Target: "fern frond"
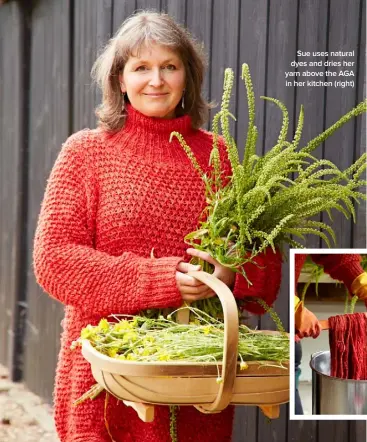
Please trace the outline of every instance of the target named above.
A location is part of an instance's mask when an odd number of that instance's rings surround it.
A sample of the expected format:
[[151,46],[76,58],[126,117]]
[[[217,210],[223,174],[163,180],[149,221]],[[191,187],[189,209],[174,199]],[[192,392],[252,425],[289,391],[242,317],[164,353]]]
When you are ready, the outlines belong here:
[[297,236],[300,236],[303,240],[304,238],[304,234],[310,234],[318,236],[325,241],[325,242],[329,248],[331,248],[331,244],[329,238],[322,232],[316,229],[312,228],[305,227],[303,228],[299,227],[297,228],[286,228],[285,227],[284,232]]
[[213,165],[214,173],[213,179],[217,190],[222,187],[221,174],[221,168],[219,151],[218,146],[219,128],[219,124],[221,113],[219,112],[214,116],[213,121],[213,148],[210,155],[209,164]]
[[300,150],[306,152],[311,152],[343,125],[351,119],[367,111],[367,99],[366,99],[342,117],[335,123],[321,134],[316,137],[309,142],[305,147]]
[[298,145],[301,138],[304,121],[304,110],[303,105],[301,105],[299,117],[297,125],[297,127],[292,143],[292,144],[295,150],[296,149]]
[[248,129],[245,147],[243,165],[247,173],[249,170],[249,160],[256,152],[257,130],[254,124],[255,120],[255,99],[253,89],[252,81],[248,66],[245,62],[242,66],[242,79],[244,82],[247,94],[249,120],[248,125]]
[[239,164],[239,157],[237,149],[235,142],[230,133],[229,118],[230,117],[234,118],[232,114],[230,114],[229,109],[230,98],[233,86],[234,80],[234,74],[232,69],[228,68],[225,70],[224,83],[224,90],[222,98],[221,113],[221,122],[222,132],[224,137],[229,159],[233,171]]
[[278,139],[277,144],[280,144],[287,140],[286,139],[288,131],[289,119],[287,107],[280,101],[276,99],[269,97],[261,96],[262,99],[273,102],[274,103],[281,109],[283,116],[283,118],[281,130]]
[[200,178],[204,179],[205,175],[203,171],[197,161],[190,147],[188,146],[183,137],[179,132],[172,132],[170,136],[170,141],[171,143],[174,136],[179,140],[180,144],[185,151],[187,155],[192,163],[195,169],[198,173],[200,177]]
[[318,229],[322,229],[328,232],[328,233],[336,246],[337,242],[334,230],[329,226],[325,223],[317,221],[311,220],[307,220],[305,224],[305,227],[310,227]]

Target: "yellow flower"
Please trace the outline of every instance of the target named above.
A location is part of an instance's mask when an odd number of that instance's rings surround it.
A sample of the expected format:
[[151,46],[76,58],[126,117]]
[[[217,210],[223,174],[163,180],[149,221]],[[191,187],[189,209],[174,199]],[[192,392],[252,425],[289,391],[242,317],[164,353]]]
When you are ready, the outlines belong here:
[[121,320],[121,321],[115,324],[113,328],[114,331],[118,332],[132,329],[133,327],[131,323],[128,322],[130,321],[125,320]]
[[240,370],[243,370],[248,369],[248,364],[246,362],[242,361],[240,364]]
[[203,331],[205,335],[208,335],[211,331],[211,327],[209,326],[207,326],[203,328]]
[[109,331],[110,328],[107,319],[103,318],[104,319],[101,319],[98,325],[98,331]]
[[163,354],[159,356],[158,359],[162,361],[169,361],[170,359],[169,355],[168,355]]
[[111,347],[113,348],[108,348],[107,352],[109,357],[115,357],[117,354],[119,349],[116,347]]
[[222,245],[224,242],[225,241],[221,238],[217,238],[214,240],[214,244],[218,245]]
[[123,337],[123,342],[126,343],[130,341],[130,342],[138,340],[137,339],[137,334],[134,332],[127,332]]
[[126,359],[129,360],[137,360],[137,359],[136,355],[129,353],[131,354],[128,354]]
[[223,383],[223,378],[219,377],[216,379],[216,383],[219,384]]
[[81,330],[81,338],[83,339],[87,339],[91,338],[95,336],[95,331],[96,333],[95,327],[89,324],[89,325]]
[[143,344],[145,345],[149,345],[147,346],[151,345],[151,343],[155,342],[155,338],[152,336],[146,336],[143,340]]

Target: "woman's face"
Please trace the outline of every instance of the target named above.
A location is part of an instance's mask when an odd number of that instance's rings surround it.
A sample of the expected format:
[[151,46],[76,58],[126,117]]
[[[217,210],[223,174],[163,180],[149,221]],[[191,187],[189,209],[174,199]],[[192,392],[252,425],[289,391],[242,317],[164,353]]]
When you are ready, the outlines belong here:
[[131,104],[136,110],[149,117],[170,118],[175,118],[175,108],[180,102],[184,92],[186,75],[183,63],[177,54],[169,48],[154,43],[150,48],[142,47],[139,56],[131,55],[126,63],[123,72],[119,77],[122,92],[126,92]]

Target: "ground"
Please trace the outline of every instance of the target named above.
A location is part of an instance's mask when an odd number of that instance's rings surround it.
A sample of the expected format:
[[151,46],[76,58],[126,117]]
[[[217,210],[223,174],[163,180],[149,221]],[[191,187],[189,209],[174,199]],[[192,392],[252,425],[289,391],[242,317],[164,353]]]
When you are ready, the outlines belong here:
[[13,441],[20,442],[58,442],[54,426],[51,407],[31,392],[21,383],[14,383],[10,381],[7,370],[0,364],[0,442],[9,442]]

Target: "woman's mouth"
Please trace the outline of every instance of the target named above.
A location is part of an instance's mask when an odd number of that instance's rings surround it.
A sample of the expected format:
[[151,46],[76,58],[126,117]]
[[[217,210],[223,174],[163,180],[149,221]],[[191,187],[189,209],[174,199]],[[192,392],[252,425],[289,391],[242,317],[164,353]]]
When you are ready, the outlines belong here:
[[168,95],[168,93],[154,93],[150,94],[143,94],[150,97],[157,98],[162,97]]

